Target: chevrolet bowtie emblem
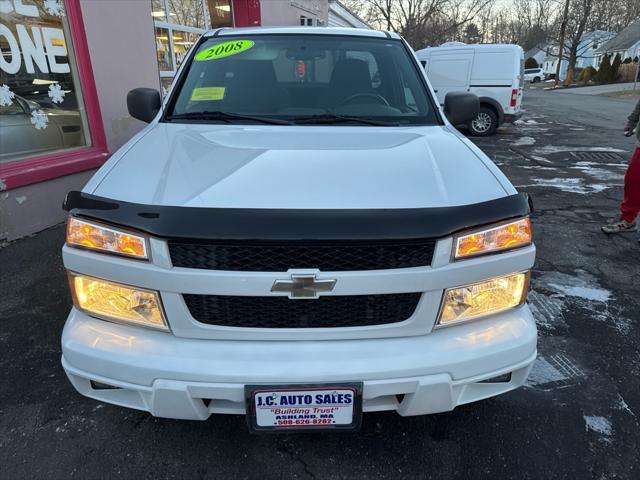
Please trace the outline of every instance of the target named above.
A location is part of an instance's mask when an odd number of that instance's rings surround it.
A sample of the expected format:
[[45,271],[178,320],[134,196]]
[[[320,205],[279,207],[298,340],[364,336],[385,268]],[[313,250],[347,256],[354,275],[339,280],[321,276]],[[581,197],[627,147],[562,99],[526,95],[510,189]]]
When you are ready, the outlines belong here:
[[280,292],[287,293],[290,299],[313,299],[318,298],[318,292],[331,292],[336,284],[336,279],[317,279],[315,275],[297,275],[293,274],[289,280],[276,280],[271,288],[271,292]]

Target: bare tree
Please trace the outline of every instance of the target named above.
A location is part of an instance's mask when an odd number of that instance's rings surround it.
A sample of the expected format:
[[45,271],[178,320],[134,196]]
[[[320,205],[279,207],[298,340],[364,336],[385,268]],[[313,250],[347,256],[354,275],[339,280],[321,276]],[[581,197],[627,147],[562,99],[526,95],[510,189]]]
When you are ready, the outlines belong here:
[[170,21],[183,25],[204,28],[205,24],[204,17],[204,11],[202,7],[202,3],[198,0],[169,0],[168,3],[170,14],[176,15]]
[[586,28],[587,28],[592,11],[594,0],[574,0],[574,7],[568,20],[567,31],[569,41],[568,54],[568,64],[567,73],[565,81],[566,84],[572,84],[574,80],[575,68],[578,57],[579,49],[585,50],[581,45]]
[[[564,0],[508,0],[500,4],[487,0],[342,0],[347,6],[373,26],[402,34],[415,49],[455,40],[469,42],[513,43],[521,45],[525,50],[558,37],[562,21]],[[567,50],[563,53],[575,73],[576,60],[580,57],[580,40],[585,33],[596,28],[614,32],[619,31],[640,15],[640,0],[571,0],[572,6],[567,19]]]
[[[417,48],[430,45],[439,44],[449,40],[461,39],[464,35],[466,25],[473,21],[491,7],[491,0],[358,0],[347,0],[347,5],[373,25],[377,27],[397,32],[403,35],[411,45]],[[478,32],[478,37],[484,37]]]

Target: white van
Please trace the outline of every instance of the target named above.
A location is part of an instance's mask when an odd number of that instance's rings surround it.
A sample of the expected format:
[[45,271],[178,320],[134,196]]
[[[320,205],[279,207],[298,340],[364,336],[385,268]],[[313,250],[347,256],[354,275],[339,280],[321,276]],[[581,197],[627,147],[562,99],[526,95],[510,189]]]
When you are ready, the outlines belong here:
[[483,136],[491,136],[502,123],[515,121],[520,115],[524,77],[524,56],[522,48],[516,45],[498,44],[476,44],[470,45],[456,42],[438,47],[426,48],[415,52],[425,70],[439,102],[443,105],[446,94],[453,91],[464,91],[476,94],[480,98],[481,107],[478,117],[467,125],[472,135]]

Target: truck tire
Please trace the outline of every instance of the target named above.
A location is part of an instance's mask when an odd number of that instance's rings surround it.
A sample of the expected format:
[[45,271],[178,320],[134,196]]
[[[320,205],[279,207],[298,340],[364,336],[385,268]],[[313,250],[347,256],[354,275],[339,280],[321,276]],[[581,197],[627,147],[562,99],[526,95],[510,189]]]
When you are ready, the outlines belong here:
[[490,136],[494,134],[498,127],[498,117],[496,113],[493,109],[486,106],[481,106],[478,115],[475,119],[468,123],[468,129],[473,136]]

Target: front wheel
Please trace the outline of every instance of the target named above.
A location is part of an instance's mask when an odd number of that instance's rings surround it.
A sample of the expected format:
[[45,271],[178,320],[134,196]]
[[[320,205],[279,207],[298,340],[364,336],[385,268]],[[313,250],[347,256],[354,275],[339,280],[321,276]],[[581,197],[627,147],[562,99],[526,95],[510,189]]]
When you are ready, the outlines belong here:
[[477,117],[468,123],[468,128],[472,135],[477,136],[489,136],[494,134],[498,127],[498,116],[491,108],[485,107],[480,107]]
[[541,79],[540,77],[536,77],[534,78],[532,83],[538,83],[542,80]]

